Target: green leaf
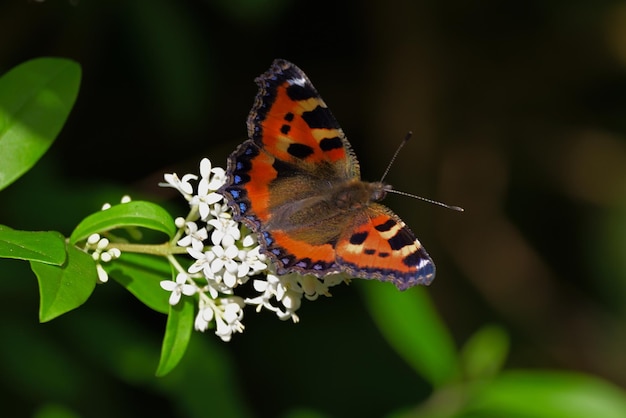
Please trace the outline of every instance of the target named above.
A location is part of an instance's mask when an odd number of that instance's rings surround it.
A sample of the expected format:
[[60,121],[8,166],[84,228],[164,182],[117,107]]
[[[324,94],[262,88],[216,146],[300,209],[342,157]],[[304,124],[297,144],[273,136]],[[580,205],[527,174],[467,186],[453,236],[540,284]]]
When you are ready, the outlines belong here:
[[194,320],[194,305],[190,298],[184,298],[176,305],[170,307],[161,353],[160,361],[156,373],[157,376],[164,376],[174,369],[183,357],[187,348],[192,332]]
[[123,252],[120,258],[111,263],[105,267],[110,276],[124,287],[142,302],[153,310],[166,314],[169,312],[170,306],[168,302],[170,293],[164,290],[160,286],[160,281],[171,279],[171,266],[167,260],[161,257],[157,257],[150,255]]
[[461,352],[461,361],[465,377],[469,379],[481,379],[490,378],[496,375],[501,368],[507,356],[509,347],[509,340],[507,334],[501,327],[491,325],[485,326],[475,333],[466,343]]
[[528,371],[511,371],[502,374],[482,387],[470,401],[463,416],[496,417],[561,418],[587,418],[591,417],[614,418],[624,418],[626,410],[626,392],[619,388],[603,380],[587,375],[572,372]]
[[81,68],[78,64],[70,60],[58,58],[37,58],[19,65],[0,77],[0,190],[8,186],[31,168],[48,149],[62,128],[75,102],[79,88],[81,76]]
[[64,237],[60,233],[52,231],[22,231],[14,230],[0,224],[0,257],[34,261],[48,264],[61,265],[65,262],[66,256]]
[[57,266],[31,261],[31,268],[37,277],[40,291],[40,309],[39,318],[41,322],[47,322],[82,305],[89,297],[94,290],[97,279],[97,274],[95,264],[91,256],[68,244],[67,249],[67,261],[61,266]]
[[176,227],[172,218],[166,210],[155,204],[143,201],[131,201],[131,202],[119,204],[93,214],[84,219],[75,229],[70,237],[70,242],[73,244],[85,239],[94,233],[101,233],[115,229],[131,227],[141,227],[162,232],[172,239],[176,231]]
[[421,288],[413,288],[405,292],[400,292],[388,283],[369,283],[362,287],[365,291],[366,300],[370,311],[381,332],[398,353],[419,373],[434,386],[439,387],[456,379],[459,375],[459,367],[452,338],[434,309],[425,290]]

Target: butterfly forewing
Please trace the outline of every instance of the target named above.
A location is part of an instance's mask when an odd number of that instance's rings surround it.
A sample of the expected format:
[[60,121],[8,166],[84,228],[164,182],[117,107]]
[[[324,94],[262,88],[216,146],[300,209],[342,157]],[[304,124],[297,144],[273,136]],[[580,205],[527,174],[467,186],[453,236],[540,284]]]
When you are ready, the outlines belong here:
[[302,170],[315,174],[321,164],[330,165],[337,176],[348,178],[359,176],[358,164],[350,145],[338,123],[308,78],[298,67],[284,60],[275,60],[268,72],[255,79],[260,89],[254,106],[248,118],[248,130],[251,139],[269,153],[282,162],[295,164]]

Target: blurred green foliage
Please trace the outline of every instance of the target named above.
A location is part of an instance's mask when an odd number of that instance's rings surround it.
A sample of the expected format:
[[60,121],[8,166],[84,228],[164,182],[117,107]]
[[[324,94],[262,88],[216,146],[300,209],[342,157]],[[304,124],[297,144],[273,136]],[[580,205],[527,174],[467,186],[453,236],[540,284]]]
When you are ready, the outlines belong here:
[[194,335],[182,363],[168,377],[155,378],[165,319],[113,284],[98,287],[86,305],[47,324],[37,324],[38,296],[35,277],[23,261],[0,259],[1,300],[0,399],[10,417],[192,416],[378,417],[382,416],[533,417],[621,416],[626,382],[624,227],[626,180],[626,7],[622,1],[585,2],[535,1],[446,2],[397,0],[365,3],[254,1],[14,1],[0,3],[0,70],[2,74],[30,58],[49,56],[70,58],[81,64],[84,78],[75,108],[54,146],[34,168],[0,194],[0,224],[23,230],[56,230],[68,235],[83,217],[124,194],[164,201],[173,196],[155,188],[164,171],[190,171],[204,155],[218,164],[246,136],[245,119],[256,91],[252,82],[277,56],[291,60],[307,72],[347,133],[358,154],[365,178],[378,178],[399,139],[411,128],[417,138],[398,159],[389,177],[395,187],[464,206],[462,216],[394,197],[387,202],[416,232],[438,265],[438,277],[431,288],[399,293],[388,284],[357,281],[337,289],[332,297],[303,305],[300,324],[281,323],[269,314],[246,313],[246,331],[226,345],[210,334]]

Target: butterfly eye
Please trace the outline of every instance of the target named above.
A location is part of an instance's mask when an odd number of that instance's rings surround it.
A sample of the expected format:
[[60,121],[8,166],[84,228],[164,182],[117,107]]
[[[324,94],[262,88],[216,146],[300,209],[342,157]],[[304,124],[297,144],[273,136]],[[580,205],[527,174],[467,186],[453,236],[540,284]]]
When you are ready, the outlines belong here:
[[371,201],[379,201],[385,198],[385,197],[389,188],[390,190],[392,186],[388,186],[381,183],[372,183],[373,188],[370,197]]

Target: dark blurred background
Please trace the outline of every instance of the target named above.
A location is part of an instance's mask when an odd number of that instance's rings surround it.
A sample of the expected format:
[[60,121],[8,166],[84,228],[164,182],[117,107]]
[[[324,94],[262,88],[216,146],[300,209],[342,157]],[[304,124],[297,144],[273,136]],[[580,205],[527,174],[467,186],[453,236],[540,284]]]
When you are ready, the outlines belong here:
[[[462,214],[391,195],[385,202],[411,226],[438,265],[438,276],[428,292],[459,345],[484,323],[499,323],[511,334],[512,346],[507,367],[566,369],[589,372],[626,387],[626,304],[626,1],[393,0],[361,2],[261,0],[108,0],[3,0],[0,4],[0,74],[33,57],[54,56],[74,59],[82,65],[83,79],[77,103],[55,145],[31,172],[1,193],[0,222],[16,228],[58,230],[66,234],[86,215],[125,193],[175,205],[174,194],[156,187],[164,172],[195,172],[202,156],[224,167],[227,155],[246,137],[245,121],[257,90],[253,79],[267,69],[274,58],[288,58],[307,73],[343,127],[359,157],[364,179],[377,180],[408,129],[415,135],[395,163],[387,179],[397,189],[465,207]],[[27,416],[45,402],[69,403],[87,416],[134,416],[154,413],[187,416],[167,394],[169,388],[189,385],[192,393],[220,392],[221,381],[179,374],[160,380],[135,371],[156,367],[164,317],[150,312],[112,283],[98,288],[86,306],[49,324],[37,325],[37,283],[25,264],[4,261],[0,273],[6,297],[1,295],[0,401],[17,407],[15,416]],[[360,299],[358,287],[378,284],[358,282],[335,289],[334,298],[304,303],[298,325],[279,322],[269,313],[246,312],[246,332],[225,345],[209,332],[193,336],[197,358],[219,358],[237,394],[238,407],[257,416],[277,416],[298,405],[316,408],[334,416],[374,416],[426,397],[430,390],[388,347],[377,332]],[[147,341],[142,350],[129,350],[138,340]]]

